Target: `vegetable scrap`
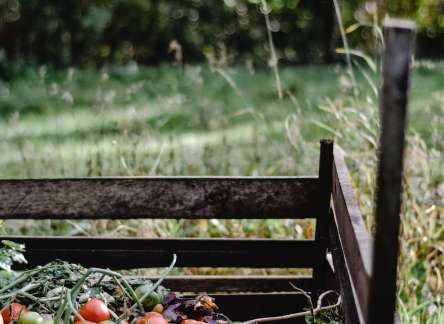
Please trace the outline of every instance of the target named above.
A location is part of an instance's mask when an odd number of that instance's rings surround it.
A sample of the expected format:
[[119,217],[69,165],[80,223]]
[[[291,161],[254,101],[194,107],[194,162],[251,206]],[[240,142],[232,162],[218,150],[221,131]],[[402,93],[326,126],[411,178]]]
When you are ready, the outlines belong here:
[[91,323],[110,324],[114,323],[159,324],[175,323],[180,324],[231,324],[230,319],[220,312],[213,298],[206,295],[201,295],[187,298],[170,291],[161,285],[164,279],[172,270],[176,262],[175,254],[169,267],[164,271],[156,282],[142,278],[126,278],[121,274],[108,269],[92,268],[87,269],[79,265],[58,260],[43,266],[20,272],[16,272],[12,270],[13,263],[26,263],[23,253],[24,246],[8,241],[3,241],[3,246],[0,250],[0,303],[1,307],[0,324],[41,324],[62,323],[87,324]]

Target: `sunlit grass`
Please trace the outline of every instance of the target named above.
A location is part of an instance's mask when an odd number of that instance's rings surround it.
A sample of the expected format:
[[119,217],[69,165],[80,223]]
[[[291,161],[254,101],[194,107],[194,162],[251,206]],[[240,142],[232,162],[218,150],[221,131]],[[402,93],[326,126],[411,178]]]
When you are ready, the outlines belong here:
[[[357,74],[361,95],[357,98],[351,97],[344,67],[336,66],[281,67],[280,75],[285,98],[278,100],[273,78],[268,70],[252,70],[242,66],[224,68],[223,75],[206,66],[139,68],[141,67],[111,67],[98,71],[88,69],[53,71],[42,68],[30,68],[12,82],[0,84],[0,178],[21,178],[140,175],[316,175],[319,150],[318,142],[321,137],[334,137],[337,143],[345,149],[355,188],[369,231],[373,228],[372,216],[375,179],[378,112],[378,100],[362,76]],[[430,322],[438,324],[443,317],[444,233],[444,64],[439,62],[418,62],[414,71],[412,83],[409,134],[402,230],[398,308],[404,323]],[[8,221],[2,230],[31,234],[177,236],[273,237],[308,238],[313,229],[312,224],[293,221],[155,221],[149,220],[142,223],[115,221],[81,222],[77,223],[49,222],[30,225],[26,222]]]

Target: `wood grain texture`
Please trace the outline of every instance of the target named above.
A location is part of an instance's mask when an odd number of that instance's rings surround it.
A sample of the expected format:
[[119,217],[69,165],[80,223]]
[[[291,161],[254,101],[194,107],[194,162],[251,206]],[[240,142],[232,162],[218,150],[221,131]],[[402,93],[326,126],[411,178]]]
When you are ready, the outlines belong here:
[[314,276],[315,282],[319,285],[316,288],[315,295],[322,293],[325,289],[327,281],[326,273],[327,263],[326,254],[329,241],[328,229],[330,220],[330,207],[332,192],[333,153],[334,144],[332,140],[325,139],[321,141],[319,164],[319,187],[318,214],[316,222],[316,228],[315,239],[318,244],[318,250],[316,253],[317,260],[314,269]]
[[13,219],[24,219],[28,218],[47,219],[153,218],[315,218],[318,187],[318,179],[314,177],[265,177],[261,178],[247,177],[232,178],[228,177],[192,177],[177,177],[157,178],[134,177],[128,178],[51,179],[29,180],[0,180],[0,218]]
[[174,253],[178,256],[177,267],[241,267],[264,268],[313,268],[316,242],[311,240],[298,241],[294,240],[241,239],[142,239],[63,237],[26,237],[0,237],[0,239],[5,239],[24,244],[26,248],[25,256],[28,261],[27,268],[45,264],[57,259],[80,264],[86,267],[102,267],[120,270],[125,269],[160,267],[168,265]]
[[358,206],[349,177],[349,173],[342,153],[340,147],[335,147],[334,154],[333,183],[333,207],[335,223],[339,236],[340,246],[344,254],[346,266],[349,273],[352,287],[357,300],[356,302],[358,313],[361,323],[365,323],[366,316],[368,308],[368,303],[370,291],[370,280],[372,268],[372,247],[373,243],[367,231]]
[[[312,278],[299,276],[276,276],[269,275],[265,276],[180,276],[168,277],[162,284],[173,291],[181,292],[204,293],[229,293],[252,292],[256,293],[260,292],[264,293],[275,292],[295,292],[291,284],[307,291],[311,290],[312,286]],[[146,279],[154,281],[159,277],[142,277]]]
[[344,323],[347,324],[365,323],[365,319],[359,318],[358,311],[357,297],[354,293],[352,282],[352,278],[346,263],[345,257],[342,246],[340,242],[338,232],[336,226],[331,226],[329,230],[330,240],[330,249],[332,253],[334,266],[336,275],[339,285],[340,291],[342,298],[342,310],[344,318]]
[[381,120],[381,131],[376,196],[376,226],[374,256],[374,264],[368,315],[368,323],[372,324],[381,323],[393,323],[395,319],[396,296],[397,288],[397,262],[399,251],[399,235],[404,153],[406,121],[410,80],[411,64],[414,52],[415,34],[415,24],[410,21],[387,19],[384,25],[384,33],[385,45],[383,63],[383,81],[380,106]]

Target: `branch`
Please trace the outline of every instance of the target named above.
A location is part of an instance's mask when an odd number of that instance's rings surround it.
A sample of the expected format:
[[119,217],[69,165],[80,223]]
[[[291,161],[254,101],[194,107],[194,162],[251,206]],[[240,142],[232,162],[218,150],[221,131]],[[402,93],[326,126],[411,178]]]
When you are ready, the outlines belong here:
[[299,317],[303,317],[307,315],[314,315],[319,313],[319,312],[331,309],[338,307],[341,303],[341,296],[339,295],[336,303],[331,305],[322,306],[322,302],[325,297],[332,293],[338,294],[334,291],[329,290],[325,292],[320,295],[318,299],[316,308],[306,311],[285,315],[281,316],[271,317],[260,318],[244,322],[241,324],[255,324],[259,323],[279,321],[297,318]]

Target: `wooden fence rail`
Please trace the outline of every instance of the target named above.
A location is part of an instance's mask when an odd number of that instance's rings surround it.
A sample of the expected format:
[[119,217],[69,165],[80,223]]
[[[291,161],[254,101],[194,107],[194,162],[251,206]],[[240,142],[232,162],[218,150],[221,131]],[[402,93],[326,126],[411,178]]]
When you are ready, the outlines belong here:
[[317,177],[178,177],[132,177],[128,178],[45,179],[15,180],[0,180],[0,218],[17,219],[80,219],[119,218],[123,219],[136,218],[301,218],[317,218],[317,198],[319,194],[319,183]]

